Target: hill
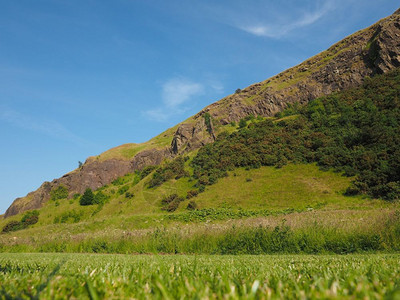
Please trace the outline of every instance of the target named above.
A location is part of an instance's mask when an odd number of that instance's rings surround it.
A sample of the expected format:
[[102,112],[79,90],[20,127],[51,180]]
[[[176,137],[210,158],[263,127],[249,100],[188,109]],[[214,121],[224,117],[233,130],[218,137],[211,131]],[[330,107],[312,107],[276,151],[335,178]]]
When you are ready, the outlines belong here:
[[88,158],[83,166],[51,182],[46,182],[37,190],[22,198],[17,198],[5,213],[6,218],[25,211],[42,207],[51,197],[51,192],[61,185],[67,187],[69,198],[77,193],[82,194],[86,188],[97,189],[124,175],[144,168],[151,165],[159,165],[166,159],[170,159],[178,155],[196,150],[204,145],[215,141],[217,135],[222,131],[231,130],[230,124],[250,115],[264,117],[270,117],[281,111],[290,104],[297,103],[303,104],[323,95],[357,86],[363,83],[365,77],[387,72],[400,66],[400,49],[399,45],[400,29],[400,10],[392,15],[367,28],[356,33],[335,44],[327,50],[307,60],[301,64],[285,71],[267,80],[250,86],[207,107],[194,116],[159,135],[144,144],[127,144],[112,149],[97,156]]
[[377,250],[400,250],[400,224],[399,203],[400,161],[400,68],[395,70],[366,80],[362,86],[316,99],[303,106],[297,105],[290,106],[275,117],[262,118],[248,117],[218,135],[215,142],[204,146],[197,150],[164,162],[158,166],[150,166],[125,175],[94,191],[87,189],[83,195],[77,194],[70,197],[67,186],[60,185],[50,192],[50,198],[40,210],[10,217],[1,221],[0,250],[7,251],[129,252],[206,253],[253,253],[292,252],[318,253],[325,252],[344,253]]
[[400,216],[398,212],[400,193],[400,58],[400,16],[398,12],[366,29],[356,33],[309,60],[270,79],[237,92],[209,106],[194,116],[145,143],[122,145],[89,159],[79,168],[51,182],[46,182],[36,191],[14,201],[1,221],[0,251],[58,251],[83,252],[250,253],[292,252],[317,253],[342,253],[383,250],[400,251]]

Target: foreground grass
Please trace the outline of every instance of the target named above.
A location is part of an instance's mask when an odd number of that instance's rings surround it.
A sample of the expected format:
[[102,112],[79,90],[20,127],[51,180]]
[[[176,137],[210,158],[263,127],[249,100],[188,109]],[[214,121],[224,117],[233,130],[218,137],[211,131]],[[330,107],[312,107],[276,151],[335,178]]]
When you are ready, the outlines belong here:
[[5,299],[15,298],[28,299],[32,298],[55,299],[73,298],[108,299],[135,298],[176,299],[180,298],[199,299],[238,299],[323,298],[338,299],[349,298],[392,299],[400,296],[400,255],[367,255],[327,256],[288,255],[276,256],[149,256],[70,254],[0,254],[0,298]]

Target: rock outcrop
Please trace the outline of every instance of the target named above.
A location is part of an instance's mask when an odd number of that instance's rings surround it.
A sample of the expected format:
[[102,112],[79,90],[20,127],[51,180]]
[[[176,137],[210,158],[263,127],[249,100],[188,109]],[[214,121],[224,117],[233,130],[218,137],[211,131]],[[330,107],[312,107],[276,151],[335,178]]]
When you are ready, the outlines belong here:
[[387,72],[400,66],[400,14],[399,10],[392,15],[367,28],[356,33],[335,44],[327,50],[307,60],[299,65],[285,71],[265,81],[250,86],[211,105],[203,110],[209,112],[214,119],[218,120],[223,125],[233,121],[238,121],[249,114],[265,116],[271,116],[280,111],[290,103],[298,102],[305,103],[323,95],[360,85],[365,77]]
[[157,148],[145,150],[140,152],[130,159],[116,159],[98,160],[94,158],[88,159],[82,167],[51,182],[46,182],[37,190],[29,194],[25,197],[16,199],[5,214],[5,218],[27,210],[41,207],[50,197],[50,191],[61,184],[69,188],[70,194],[81,193],[88,187],[95,189],[109,183],[118,177],[142,168],[148,165],[158,165],[165,159],[196,149],[215,140],[215,125],[225,125],[231,122],[237,122],[242,118],[251,114],[255,116],[271,116],[285,108],[288,104],[297,102],[304,103],[323,95],[360,85],[366,76],[387,72],[400,66],[400,10],[397,10],[394,14],[365,29],[358,32],[337,43],[325,51],[307,60],[301,64],[285,71],[267,80],[250,86],[207,107],[186,122],[180,124],[171,138],[171,146],[163,149]]
[[61,177],[50,182],[43,183],[39,189],[30,193],[26,196],[21,198],[17,198],[7,210],[4,217],[11,216],[27,210],[40,208],[43,204],[49,200],[51,191],[61,185],[65,186],[68,190],[71,197],[76,193],[83,193],[87,187],[94,190],[111,182],[119,177],[136,170],[140,170],[146,166],[151,165],[158,165],[166,158],[173,156],[167,148],[165,149],[157,149],[145,150],[137,154],[130,160],[110,159],[103,161],[93,158],[89,158],[82,167]]
[[180,124],[173,137],[171,145],[171,149],[172,153],[177,154],[191,151],[191,150],[199,148],[208,143],[214,142],[216,138],[214,129],[213,122],[210,117],[208,126],[203,115],[198,115],[194,118],[195,122],[193,123],[184,123]]

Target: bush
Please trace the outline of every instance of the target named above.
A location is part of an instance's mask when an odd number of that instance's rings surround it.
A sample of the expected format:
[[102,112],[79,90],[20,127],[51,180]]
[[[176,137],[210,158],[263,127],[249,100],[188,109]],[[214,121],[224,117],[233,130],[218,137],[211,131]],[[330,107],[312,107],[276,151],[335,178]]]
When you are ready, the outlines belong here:
[[32,225],[37,223],[39,219],[39,211],[35,210],[27,212],[23,217],[22,216],[21,222],[24,226],[25,227]]
[[172,202],[179,197],[177,194],[172,194],[170,195],[165,197],[161,200],[161,204],[164,206]]
[[55,224],[60,223],[76,223],[80,221],[83,215],[83,212],[78,212],[74,210],[70,211],[67,211],[56,217],[55,216],[54,222]]
[[150,165],[152,166],[147,166],[143,168],[140,172],[140,178],[141,180],[148,176],[151,172],[157,168],[157,166]]
[[182,177],[189,176],[188,172],[184,169],[185,158],[181,156],[179,156],[170,162],[166,163],[164,167],[161,167],[156,170],[147,185],[150,188],[152,188],[160,185],[168,180],[173,179],[178,179]]
[[58,187],[52,190],[51,189],[50,195],[50,199],[54,201],[67,198],[68,196],[68,188],[62,185],[59,185]]
[[166,207],[163,209],[166,210],[168,212],[173,212],[178,209],[180,202],[181,201],[174,201],[172,202]]
[[130,192],[126,192],[125,194],[125,198],[130,199],[134,197],[134,194]]
[[129,188],[129,186],[127,185],[123,186],[122,187],[118,189],[118,193],[121,195],[127,192]]
[[191,200],[188,204],[187,206],[187,210],[196,210],[197,208],[197,203],[193,200]]
[[3,233],[5,233],[19,230],[24,228],[23,224],[21,222],[17,221],[10,221],[3,227],[2,232]]
[[80,200],[80,205],[83,206],[91,205],[96,204],[95,201],[95,197],[92,190],[89,188],[87,188],[82,196]]
[[211,116],[207,111],[203,116],[204,118],[207,130],[211,135],[212,132],[212,123]]
[[241,119],[239,122],[239,128],[243,128],[247,127],[247,121],[245,119]]
[[121,185],[125,183],[125,181],[123,177],[118,177],[118,178],[111,182],[111,184],[116,186]]
[[179,206],[180,202],[184,201],[184,199],[183,197],[179,197],[177,194],[173,194],[163,198],[161,201],[162,206],[162,210],[164,210],[168,212],[172,212],[176,210]]
[[189,199],[197,196],[199,192],[197,191],[199,190],[189,190],[187,193],[186,199]]
[[109,199],[109,198],[110,197],[105,194],[101,192],[103,191],[99,191],[95,194],[94,199],[93,205],[94,204],[102,204],[106,203]]

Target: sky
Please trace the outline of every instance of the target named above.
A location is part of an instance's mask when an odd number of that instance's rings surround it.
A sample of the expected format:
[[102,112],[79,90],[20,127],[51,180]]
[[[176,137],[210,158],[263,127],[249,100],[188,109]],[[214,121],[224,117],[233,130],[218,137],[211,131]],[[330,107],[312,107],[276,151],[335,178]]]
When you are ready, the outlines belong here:
[[8,1],[2,0],[0,7],[0,214],[5,212],[14,199],[36,189],[45,181],[50,181],[78,167],[78,162],[122,144],[144,142],[196,113],[206,106],[241,88],[266,79],[324,50],[337,41],[391,14],[400,6],[397,0],[213,0],[112,0],[18,0]]

